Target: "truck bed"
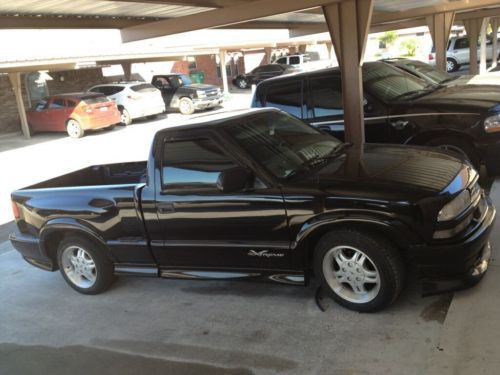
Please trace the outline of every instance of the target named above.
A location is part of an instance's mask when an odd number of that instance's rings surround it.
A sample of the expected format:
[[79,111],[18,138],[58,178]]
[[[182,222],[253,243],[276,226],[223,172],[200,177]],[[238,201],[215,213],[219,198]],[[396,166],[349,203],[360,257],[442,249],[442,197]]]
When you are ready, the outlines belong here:
[[134,162],[111,164],[97,165],[78,170],[52,179],[44,181],[20,190],[25,190],[49,188],[78,187],[85,186],[117,185],[132,184],[137,184],[146,181],[147,169],[147,161],[142,161],[138,162]]

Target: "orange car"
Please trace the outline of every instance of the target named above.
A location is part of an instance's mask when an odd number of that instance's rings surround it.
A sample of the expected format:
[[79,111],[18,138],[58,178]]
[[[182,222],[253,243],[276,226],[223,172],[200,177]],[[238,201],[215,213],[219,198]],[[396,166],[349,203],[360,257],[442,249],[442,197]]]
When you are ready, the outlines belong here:
[[114,125],[120,123],[120,113],[115,103],[102,94],[86,93],[73,93],[69,94],[56,95],[47,97],[41,100],[32,108],[27,111],[27,118],[30,129],[34,132],[41,131],[58,132],[62,132],[66,131],[70,137],[79,138],[83,136],[87,130],[106,128],[112,129]]

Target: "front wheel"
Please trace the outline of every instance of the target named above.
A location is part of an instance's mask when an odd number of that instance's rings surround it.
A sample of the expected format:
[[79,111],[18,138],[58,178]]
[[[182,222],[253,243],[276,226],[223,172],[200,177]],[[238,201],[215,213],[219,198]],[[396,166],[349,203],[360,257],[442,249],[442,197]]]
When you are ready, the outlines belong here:
[[187,97],[182,97],[179,103],[179,111],[184,115],[190,115],[194,113],[195,109],[194,105],[191,99]]
[[457,71],[459,67],[458,63],[454,59],[448,58],[447,61],[446,66],[447,72],[453,72]]
[[475,168],[479,168],[480,164],[480,161],[474,148],[471,144],[464,140],[458,138],[452,137],[441,137],[428,141],[426,145],[438,148],[456,155],[456,156],[464,159],[470,161]]
[[130,115],[128,111],[124,108],[123,108],[120,110],[121,114],[120,123],[126,126],[131,124],[132,122],[131,116]]
[[67,122],[66,127],[67,132],[70,137],[75,138],[79,138],[83,137],[85,132],[78,121],[73,119],[69,119]]
[[113,280],[113,266],[109,259],[103,254],[102,249],[92,242],[83,237],[75,236],[69,236],[60,243],[57,253],[57,259],[60,271],[66,282],[75,290],[83,294],[97,294],[102,292],[110,286]]
[[357,230],[343,229],[330,232],[323,236],[316,246],[314,260],[314,270],[322,285],[336,302],[351,310],[362,312],[370,312],[379,310],[389,305],[396,300],[402,289],[404,276],[404,266],[400,255],[396,248],[388,241],[381,237],[376,236]]

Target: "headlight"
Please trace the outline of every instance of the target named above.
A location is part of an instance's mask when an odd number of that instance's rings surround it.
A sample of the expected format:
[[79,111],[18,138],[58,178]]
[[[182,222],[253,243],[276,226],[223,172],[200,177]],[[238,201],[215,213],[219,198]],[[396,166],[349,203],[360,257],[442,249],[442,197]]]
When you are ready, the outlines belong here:
[[484,123],[484,127],[485,131],[490,133],[500,131],[500,114],[496,114],[485,119]]
[[438,215],[438,222],[448,221],[456,217],[468,208],[471,203],[471,198],[468,190],[465,190],[455,198],[441,209]]
[[198,98],[202,98],[207,96],[206,95],[205,91],[197,90],[196,93]]

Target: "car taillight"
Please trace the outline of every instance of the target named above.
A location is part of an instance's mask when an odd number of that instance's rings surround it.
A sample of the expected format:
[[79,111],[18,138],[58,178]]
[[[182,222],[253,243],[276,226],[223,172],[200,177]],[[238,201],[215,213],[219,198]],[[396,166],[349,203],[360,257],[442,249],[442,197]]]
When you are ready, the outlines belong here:
[[16,203],[17,202],[12,201],[11,204],[12,204],[12,208],[14,216],[14,217],[16,220],[20,218],[20,212],[18,207]]
[[432,53],[429,53],[429,60],[434,60],[434,57]]

